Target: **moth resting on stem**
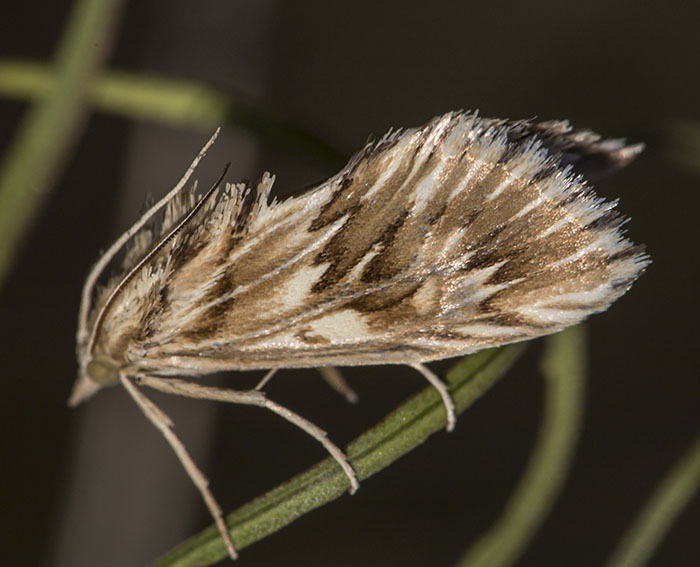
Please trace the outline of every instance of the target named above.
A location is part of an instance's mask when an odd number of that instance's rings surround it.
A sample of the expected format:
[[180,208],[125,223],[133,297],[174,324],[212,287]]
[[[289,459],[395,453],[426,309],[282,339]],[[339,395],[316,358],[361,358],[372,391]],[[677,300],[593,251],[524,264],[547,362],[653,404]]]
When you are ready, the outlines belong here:
[[[624,238],[620,229],[624,221],[614,210],[614,204],[595,197],[583,179],[613,171],[629,163],[643,149],[641,145],[626,146],[623,140],[604,140],[590,131],[572,129],[566,122],[528,122],[478,118],[476,113],[455,112],[439,117],[420,128],[391,132],[361,149],[341,172],[300,197],[268,202],[274,178],[266,173],[256,187],[222,184],[224,176],[198,201],[195,187],[185,188],[194,170],[215,139],[215,133],[175,187],[148,211],[108,249],[89,274],[83,291],[77,338],[79,373],[69,404],[77,405],[102,388],[121,383],[170,444],[211,511],[231,557],[237,556],[221,511],[204,476],[172,429],[172,421],[142,393],[144,386],[176,395],[258,406],[278,414],[319,441],[344,470],[352,493],[360,486],[351,464],[320,428],[266,397],[262,389],[277,368],[403,364],[418,370],[440,393],[446,410],[447,430],[455,426],[454,406],[446,386],[424,363],[556,332],[606,308],[629,289],[649,261],[642,248]],[[191,379],[220,370],[270,370],[257,388],[245,391],[204,386]],[[130,240],[120,271],[98,289],[97,284],[109,264]]]

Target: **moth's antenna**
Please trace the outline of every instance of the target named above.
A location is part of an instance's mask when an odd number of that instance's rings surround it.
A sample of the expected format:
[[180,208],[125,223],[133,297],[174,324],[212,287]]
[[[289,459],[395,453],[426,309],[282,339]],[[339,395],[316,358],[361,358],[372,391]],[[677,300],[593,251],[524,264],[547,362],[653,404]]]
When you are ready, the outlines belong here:
[[100,311],[93,327],[87,351],[88,353],[92,353],[106,315],[114,301],[131,279],[188,223],[217,189],[221,184],[230,166],[230,161],[225,167],[218,180],[196,204],[188,214],[165,236],[160,241],[137,265],[133,267],[114,289],[105,302]]
[[87,320],[90,302],[96,282],[108,264],[131,237],[135,234],[166,204],[183,189],[197,166],[216,139],[220,131],[218,127],[212,136],[200,151],[176,186],[154,205],[143,214],[139,220],[117,239],[95,264],[88,275],[82,294],[79,315],[79,335],[78,340],[79,344],[83,344],[87,328]]

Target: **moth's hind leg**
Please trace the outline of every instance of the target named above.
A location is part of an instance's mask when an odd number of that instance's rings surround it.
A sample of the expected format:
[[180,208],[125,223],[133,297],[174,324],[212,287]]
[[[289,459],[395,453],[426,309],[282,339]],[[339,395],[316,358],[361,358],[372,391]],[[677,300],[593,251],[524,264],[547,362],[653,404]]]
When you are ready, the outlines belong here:
[[162,434],[173,449],[188,475],[199,491],[215,522],[231,558],[236,559],[237,555],[228,530],[224,520],[222,511],[208,487],[208,480],[195,463],[183,443],[174,433],[172,420],[136,387],[128,377],[120,374],[120,381],[146,416]]
[[254,390],[262,391],[263,387],[268,383],[277,372],[278,370],[277,368],[273,368],[268,371],[256,386]]
[[422,374],[438,392],[442,399],[447,415],[447,431],[451,431],[455,428],[456,420],[455,405],[446,385],[440,378],[427,367],[421,364],[411,364],[410,366]]
[[[320,367],[317,369],[326,383],[345,398],[348,403],[356,403],[359,399],[358,395],[349,385],[337,368],[328,366],[330,367]],[[254,389],[261,391],[269,382],[279,369],[273,368],[266,373]]]
[[342,450],[328,439],[327,433],[303,417],[267,398],[263,392],[256,389],[248,391],[240,391],[203,385],[175,378],[163,378],[151,376],[140,376],[139,383],[164,392],[186,397],[257,406],[270,410],[300,428],[323,445],[323,446],[342,468],[350,483],[350,494],[354,493],[359,487],[357,476]]

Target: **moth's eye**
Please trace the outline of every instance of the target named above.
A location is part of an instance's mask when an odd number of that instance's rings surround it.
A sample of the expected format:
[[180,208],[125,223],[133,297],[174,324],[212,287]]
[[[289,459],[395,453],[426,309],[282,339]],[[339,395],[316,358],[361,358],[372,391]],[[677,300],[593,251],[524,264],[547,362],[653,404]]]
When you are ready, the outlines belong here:
[[107,386],[116,384],[119,381],[118,368],[110,358],[98,355],[90,361],[87,366],[87,372],[90,378],[95,382],[102,385]]

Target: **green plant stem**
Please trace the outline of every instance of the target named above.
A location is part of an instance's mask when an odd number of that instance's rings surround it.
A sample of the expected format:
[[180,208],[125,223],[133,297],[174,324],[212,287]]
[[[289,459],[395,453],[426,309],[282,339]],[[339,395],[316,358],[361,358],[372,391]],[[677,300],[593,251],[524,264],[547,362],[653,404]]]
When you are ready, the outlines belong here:
[[[345,494],[349,484],[347,478],[334,460],[328,458],[312,468],[228,515],[227,520],[234,543],[239,550],[273,533],[305,514]],[[347,447],[347,454],[360,479],[365,480],[421,444],[432,434],[444,428],[446,421],[445,411],[439,396],[433,388],[427,388],[394,411],[379,424],[365,433]],[[458,412],[464,411],[508,370],[525,348],[522,343],[497,349],[487,350],[465,358],[452,367],[446,377]],[[210,564],[226,556],[226,551],[216,529],[212,526],[183,543],[156,563],[159,567],[178,567]]]
[[544,414],[537,443],[526,470],[502,515],[492,528],[478,540],[456,564],[460,567],[504,567],[513,564],[520,556],[548,515],[560,491],[568,472],[578,437],[583,414],[585,371],[585,338],[583,326],[577,326],[547,338],[542,367],[546,390]]
[[[94,77],[87,91],[90,101],[97,110],[136,119],[149,120],[163,123],[173,127],[186,128],[209,134],[218,126],[230,126],[245,130],[253,135],[262,142],[296,156],[336,169],[344,165],[347,157],[319,138],[305,130],[277,117],[245,97],[228,93],[198,82],[112,71],[99,77]],[[32,99],[44,96],[52,87],[55,77],[49,67],[36,62],[3,60],[0,63],[0,95],[23,99]]]
[[689,450],[665,477],[647,503],[641,511],[607,563],[607,567],[641,567],[647,563],[679,515],[697,492],[700,485],[700,435],[693,443]]
[[97,72],[111,49],[113,34],[122,0],[78,0],[74,6],[56,53],[54,64],[55,79],[23,117],[14,140],[0,165],[0,285],[4,280],[11,267],[21,239],[34,218],[78,136],[87,113],[86,92],[92,76]]

